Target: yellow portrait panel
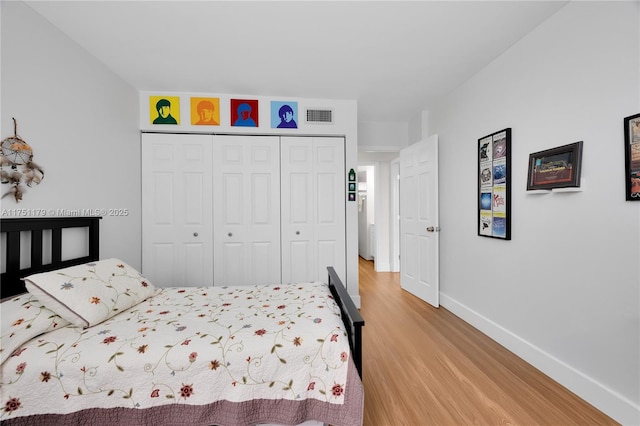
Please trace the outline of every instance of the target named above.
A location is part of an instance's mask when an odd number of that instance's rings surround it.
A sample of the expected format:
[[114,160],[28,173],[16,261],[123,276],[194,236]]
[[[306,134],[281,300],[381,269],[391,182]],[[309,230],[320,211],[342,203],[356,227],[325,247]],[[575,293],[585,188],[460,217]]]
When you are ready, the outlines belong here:
[[210,98],[192,97],[190,100],[190,107],[191,125],[212,125],[217,126],[220,122],[219,98]]
[[150,124],[171,124],[176,125],[180,123],[180,98],[177,96],[149,96],[149,108]]

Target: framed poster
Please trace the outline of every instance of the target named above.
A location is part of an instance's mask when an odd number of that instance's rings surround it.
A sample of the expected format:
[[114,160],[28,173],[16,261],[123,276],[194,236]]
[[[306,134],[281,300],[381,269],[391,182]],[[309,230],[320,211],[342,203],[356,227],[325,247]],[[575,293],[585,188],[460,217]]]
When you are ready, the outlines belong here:
[[271,101],[271,128],[286,128],[297,129],[298,109],[297,102]]
[[574,143],[538,152],[530,154],[529,159],[527,186],[527,190],[532,190],[575,187],[580,187],[581,166],[582,158],[582,148],[583,142],[579,141]]
[[150,123],[155,125],[160,124],[176,125],[180,124],[180,98],[177,96],[149,96],[149,107]]
[[259,100],[231,99],[230,102],[230,106],[231,126],[254,127],[258,127],[259,125],[258,115],[259,109]]
[[626,201],[640,201],[640,114],[635,115],[624,118],[625,146],[625,175]]
[[511,240],[511,128],[507,128],[478,139],[478,236]]
[[200,126],[201,125],[220,126],[220,98],[214,98],[190,97],[191,119],[191,124]]

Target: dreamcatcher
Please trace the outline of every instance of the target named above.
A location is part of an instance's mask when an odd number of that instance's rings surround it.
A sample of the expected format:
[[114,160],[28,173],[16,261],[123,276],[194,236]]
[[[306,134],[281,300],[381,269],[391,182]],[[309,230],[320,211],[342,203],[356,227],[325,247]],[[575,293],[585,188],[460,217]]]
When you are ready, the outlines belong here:
[[17,124],[14,117],[14,136],[6,138],[0,143],[1,154],[0,161],[0,179],[3,184],[11,184],[11,189],[4,194],[1,198],[12,195],[18,203],[22,199],[24,190],[23,183],[30,187],[35,184],[39,184],[44,177],[44,172],[41,167],[32,161],[33,157],[33,152],[31,147],[21,137],[17,135]]

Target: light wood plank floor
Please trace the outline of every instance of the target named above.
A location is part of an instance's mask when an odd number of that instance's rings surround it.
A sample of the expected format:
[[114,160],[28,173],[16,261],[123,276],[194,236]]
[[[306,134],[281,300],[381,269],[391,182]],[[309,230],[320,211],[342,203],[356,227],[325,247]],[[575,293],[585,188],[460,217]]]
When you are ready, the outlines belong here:
[[375,273],[372,262],[360,258],[360,277],[361,313],[365,319],[363,331],[363,381],[365,388],[364,426],[429,425],[613,425],[617,423],[512,353],[443,308],[434,308],[400,288],[398,273]]

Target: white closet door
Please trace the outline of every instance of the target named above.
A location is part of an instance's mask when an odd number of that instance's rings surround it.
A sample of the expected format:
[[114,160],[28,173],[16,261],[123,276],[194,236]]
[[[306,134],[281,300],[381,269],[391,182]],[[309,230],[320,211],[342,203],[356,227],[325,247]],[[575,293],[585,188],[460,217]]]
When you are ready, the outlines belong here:
[[142,134],[142,272],[155,286],[208,286],[213,284],[212,243],[212,174],[211,136],[204,135],[156,134]]
[[346,276],[345,241],[345,193],[344,138],[281,137],[281,172],[282,186],[281,190],[282,204],[281,218],[282,226],[282,279],[284,283],[294,282],[323,281],[327,279],[326,266],[334,266],[339,276]]
[[280,171],[279,140],[278,136],[213,136],[214,187],[213,196],[215,209],[213,214],[214,232],[214,285],[237,285],[272,284],[281,282],[280,242]]

